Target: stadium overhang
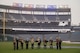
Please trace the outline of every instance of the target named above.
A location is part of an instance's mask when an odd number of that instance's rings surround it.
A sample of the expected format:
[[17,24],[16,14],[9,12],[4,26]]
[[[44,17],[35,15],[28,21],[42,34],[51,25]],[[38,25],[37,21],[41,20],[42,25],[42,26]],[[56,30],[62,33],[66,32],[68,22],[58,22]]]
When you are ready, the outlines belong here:
[[63,32],[67,32],[72,30],[70,29],[35,29],[29,28],[31,29],[23,28],[12,28],[12,30],[21,31],[54,31]]

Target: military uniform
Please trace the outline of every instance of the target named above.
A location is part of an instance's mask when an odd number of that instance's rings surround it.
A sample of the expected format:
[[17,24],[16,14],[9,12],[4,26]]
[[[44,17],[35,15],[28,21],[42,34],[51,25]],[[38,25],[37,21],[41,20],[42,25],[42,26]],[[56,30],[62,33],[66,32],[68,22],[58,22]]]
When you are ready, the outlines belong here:
[[19,47],[18,46],[18,41],[19,41],[16,37],[16,43],[17,51]]
[[41,43],[41,39],[39,37],[37,40],[38,44],[38,48],[40,48]]
[[28,49],[28,46],[29,40],[27,40],[25,41],[26,45],[26,49]]
[[43,40],[44,48],[46,48],[47,44],[48,41],[45,39]]
[[61,51],[61,43],[62,41],[59,36],[58,38],[57,36],[56,40],[56,44],[57,50],[60,49]]
[[34,46],[34,38],[31,38],[31,47],[33,50]]
[[23,42],[22,38],[20,42],[21,44],[21,49],[23,49]]
[[50,48],[53,48],[53,40],[51,39],[49,40],[50,46]]
[[16,48],[16,40],[13,41],[14,49],[15,51]]

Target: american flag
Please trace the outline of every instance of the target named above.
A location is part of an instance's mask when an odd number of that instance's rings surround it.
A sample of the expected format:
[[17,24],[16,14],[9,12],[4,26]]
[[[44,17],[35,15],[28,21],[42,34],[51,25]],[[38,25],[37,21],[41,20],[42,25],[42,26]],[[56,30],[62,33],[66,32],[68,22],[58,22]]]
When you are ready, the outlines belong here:
[[56,5],[47,5],[47,9],[53,9],[57,8]]

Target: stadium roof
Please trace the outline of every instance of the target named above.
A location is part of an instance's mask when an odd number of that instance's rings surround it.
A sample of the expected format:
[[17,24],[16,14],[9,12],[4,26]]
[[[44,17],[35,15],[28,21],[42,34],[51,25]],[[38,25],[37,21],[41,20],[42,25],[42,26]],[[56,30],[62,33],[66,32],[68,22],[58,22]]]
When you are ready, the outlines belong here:
[[17,10],[26,11],[52,11],[65,12],[70,12],[70,8],[56,8],[52,9],[42,8],[30,8],[22,7],[10,6],[4,5],[0,5],[0,8],[7,9]]

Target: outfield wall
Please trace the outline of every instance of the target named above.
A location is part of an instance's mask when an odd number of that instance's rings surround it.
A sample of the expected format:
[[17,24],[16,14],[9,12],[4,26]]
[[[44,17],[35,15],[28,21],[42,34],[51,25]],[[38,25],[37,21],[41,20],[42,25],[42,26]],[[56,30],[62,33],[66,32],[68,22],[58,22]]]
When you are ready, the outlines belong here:
[[[28,37],[29,40],[32,36],[35,38],[36,41],[37,37],[38,37],[42,38],[40,39],[43,40],[43,37],[46,37],[47,40],[49,40],[51,36],[55,42],[56,35],[57,36],[59,36],[62,40],[63,41],[69,41],[76,42],[80,42],[80,31],[77,31],[75,32],[63,34],[36,34],[38,33],[34,34],[6,34],[6,36],[8,41],[12,41],[14,36],[21,38],[23,38],[25,41]],[[0,36],[0,41],[2,41],[4,37],[1,35]]]

